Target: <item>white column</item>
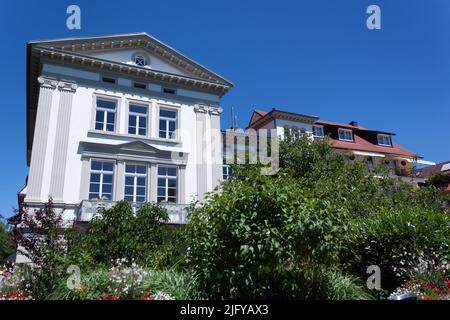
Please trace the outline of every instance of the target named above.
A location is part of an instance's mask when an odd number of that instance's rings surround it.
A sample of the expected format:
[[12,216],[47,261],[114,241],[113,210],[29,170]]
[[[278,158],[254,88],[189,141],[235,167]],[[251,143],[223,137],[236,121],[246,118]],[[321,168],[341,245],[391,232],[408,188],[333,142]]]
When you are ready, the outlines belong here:
[[43,77],[39,77],[38,81],[40,85],[39,98],[38,102],[33,141],[33,142],[28,181],[27,193],[25,201],[46,201],[47,199],[41,199],[42,184],[46,153],[52,102],[53,93],[57,85],[57,81],[56,80]]
[[64,188],[66,169],[68,145],[69,141],[70,121],[71,117],[73,96],[76,91],[77,86],[75,83],[65,82],[59,82],[58,87],[61,93],[60,96],[58,111],[56,133],[56,137],[53,156],[53,161],[50,185],[50,194],[55,202],[63,202]]

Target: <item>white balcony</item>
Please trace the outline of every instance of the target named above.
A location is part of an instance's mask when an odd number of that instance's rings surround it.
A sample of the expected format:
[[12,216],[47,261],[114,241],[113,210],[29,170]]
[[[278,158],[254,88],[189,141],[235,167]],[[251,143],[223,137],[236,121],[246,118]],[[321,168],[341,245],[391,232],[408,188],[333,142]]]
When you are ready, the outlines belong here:
[[[115,205],[117,201],[99,200],[83,200],[80,205],[77,217],[77,220],[81,222],[89,222],[95,215],[99,213],[99,209],[104,208],[108,209]],[[169,218],[168,224],[186,224],[188,221],[188,209],[192,206],[185,204],[174,204],[160,203],[159,205],[167,210]],[[135,211],[142,204],[135,203],[130,204]]]

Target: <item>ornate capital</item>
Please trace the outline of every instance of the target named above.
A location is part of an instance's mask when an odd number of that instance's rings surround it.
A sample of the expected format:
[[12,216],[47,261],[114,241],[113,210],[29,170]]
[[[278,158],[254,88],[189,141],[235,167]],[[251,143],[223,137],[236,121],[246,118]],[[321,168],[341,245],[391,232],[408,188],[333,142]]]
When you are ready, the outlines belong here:
[[39,77],[38,78],[38,83],[39,83],[41,87],[45,88],[54,89],[56,88],[58,83],[55,79],[43,77],[41,76]]
[[58,88],[60,91],[75,92],[77,88],[77,84],[72,82],[60,81],[58,84]]
[[221,107],[217,106],[210,106],[209,109],[209,113],[212,115],[220,115],[223,111],[223,109]]
[[208,112],[208,106],[204,105],[195,105],[194,107],[194,111],[197,112],[204,113]]

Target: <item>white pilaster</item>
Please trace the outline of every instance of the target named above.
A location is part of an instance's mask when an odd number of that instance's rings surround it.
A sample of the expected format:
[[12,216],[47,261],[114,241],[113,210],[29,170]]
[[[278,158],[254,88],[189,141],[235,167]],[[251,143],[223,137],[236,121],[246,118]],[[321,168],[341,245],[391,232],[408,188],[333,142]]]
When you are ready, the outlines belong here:
[[53,94],[57,84],[56,80],[44,77],[39,77],[38,81],[40,85],[39,96],[36,119],[34,132],[33,143],[29,172],[27,193],[25,201],[45,201],[48,199],[41,199],[41,195],[44,169],[47,147],[52,101]]

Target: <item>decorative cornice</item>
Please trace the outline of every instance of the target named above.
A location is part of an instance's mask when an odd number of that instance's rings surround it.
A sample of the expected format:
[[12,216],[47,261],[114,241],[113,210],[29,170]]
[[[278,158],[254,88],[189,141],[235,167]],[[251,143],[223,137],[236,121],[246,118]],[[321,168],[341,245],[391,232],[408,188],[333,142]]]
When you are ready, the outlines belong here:
[[58,88],[60,91],[75,92],[76,92],[77,86],[77,84],[72,82],[70,82],[60,81],[58,84]]
[[215,93],[219,92],[222,97],[231,87],[230,85],[220,83],[216,81],[203,79],[175,74],[131,65],[98,58],[77,53],[59,50],[57,49],[37,46],[33,48],[35,49],[40,57],[57,60],[63,62],[75,63],[90,68],[98,68],[106,70],[109,72],[117,72],[144,78],[153,79],[159,81],[165,81],[210,91]]
[[39,78],[38,76],[38,82],[40,86],[41,87],[45,88],[54,89],[57,87],[58,83],[58,81],[52,78],[49,78],[40,76]]

